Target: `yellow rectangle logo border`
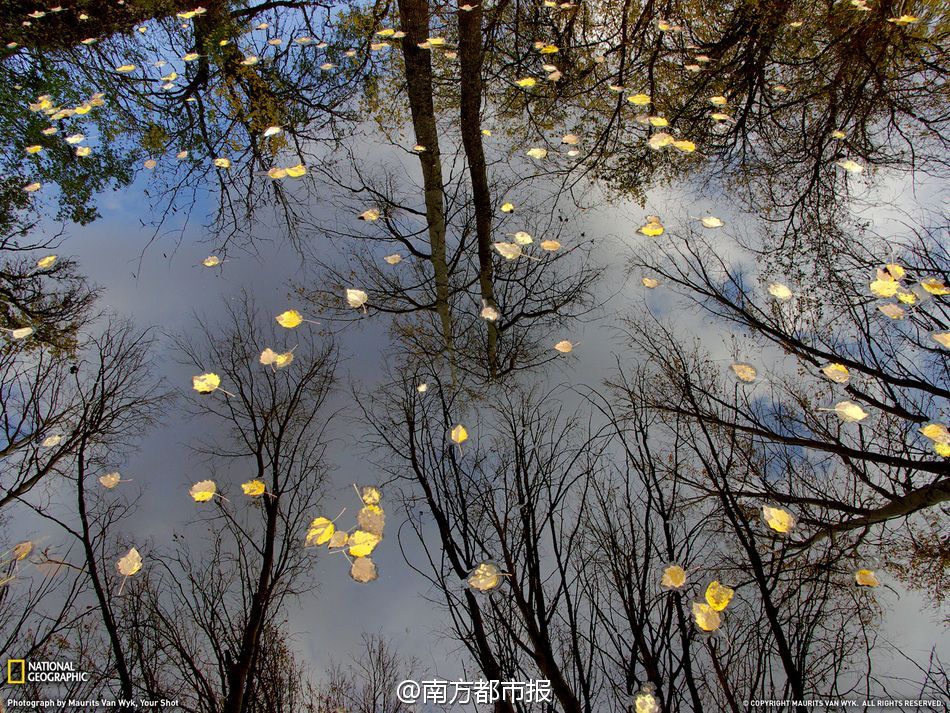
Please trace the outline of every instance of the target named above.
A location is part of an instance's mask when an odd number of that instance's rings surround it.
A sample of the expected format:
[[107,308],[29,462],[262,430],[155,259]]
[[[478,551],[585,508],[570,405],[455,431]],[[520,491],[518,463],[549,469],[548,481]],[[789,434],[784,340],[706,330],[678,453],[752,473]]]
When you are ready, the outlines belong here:
[[[20,685],[25,683],[26,675],[26,669],[25,660],[19,659],[8,659],[7,666],[7,681],[8,685]],[[14,680],[13,673],[12,674],[14,664],[19,664],[20,668],[20,675],[18,680]]]

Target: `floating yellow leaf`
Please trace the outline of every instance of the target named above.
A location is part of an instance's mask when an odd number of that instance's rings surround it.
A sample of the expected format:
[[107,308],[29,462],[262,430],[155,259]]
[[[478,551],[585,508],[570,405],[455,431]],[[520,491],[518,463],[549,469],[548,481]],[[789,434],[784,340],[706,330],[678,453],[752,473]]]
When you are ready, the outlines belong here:
[[377,505],[365,505],[359,512],[357,516],[357,522],[359,527],[363,530],[382,537],[385,525],[385,512]]
[[469,587],[478,591],[485,592],[490,591],[498,587],[503,580],[503,576],[501,571],[497,564],[490,562],[484,562],[477,565],[470,573],[466,580]]
[[906,25],[918,22],[919,18],[915,16],[907,14],[905,14],[898,17],[889,18],[887,21],[898,25]]
[[577,145],[579,142],[579,137],[574,134],[567,134],[562,137],[562,143],[569,145]]
[[701,220],[702,225],[707,228],[718,228],[723,226],[724,222],[717,217],[713,216],[704,216]]
[[663,132],[654,133],[649,139],[648,143],[651,149],[659,150],[666,146],[673,144],[674,139],[670,134]]
[[642,106],[650,104],[651,100],[650,96],[642,93],[638,93],[627,97],[627,101],[633,105]]
[[561,248],[561,243],[556,240],[544,240],[539,243],[539,247],[546,251],[551,252],[556,251]]
[[21,561],[27,558],[33,549],[33,543],[30,541],[25,541],[19,543],[13,547],[12,552],[14,560]]
[[775,282],[768,285],[767,289],[770,295],[781,301],[789,300],[793,295],[791,289],[784,284]]
[[30,336],[34,333],[34,329],[31,327],[24,327],[22,328],[18,328],[11,330],[11,336],[15,339],[22,339],[26,338]]
[[880,312],[891,319],[898,320],[903,319],[905,315],[905,310],[898,305],[889,303],[878,306]]
[[529,88],[533,87],[537,84],[537,80],[531,77],[525,77],[520,79],[515,82],[519,87],[525,88]]
[[664,569],[661,580],[661,586],[670,589],[678,589],[684,586],[686,581],[686,572],[684,568],[677,564],[671,564]]
[[288,310],[276,316],[275,319],[282,327],[290,329],[297,327],[304,321],[302,316],[297,310]]
[[501,211],[505,213],[510,213],[514,212],[515,208],[514,204],[510,202],[505,202],[501,207]]
[[450,436],[453,442],[459,445],[469,439],[468,433],[465,427],[458,423],[451,431]]
[[324,544],[330,541],[334,534],[336,529],[334,523],[325,517],[317,517],[310,523],[307,534],[305,543],[307,546],[320,545]]
[[203,260],[202,263],[205,267],[215,267],[221,263],[220,257],[214,255],[210,255]]
[[222,157],[213,159],[213,165],[219,168],[226,169],[230,168],[231,164],[230,159]]
[[880,583],[874,572],[868,569],[860,569],[855,572],[855,581],[859,586],[872,587],[876,587],[880,585]]
[[548,152],[546,148],[533,147],[535,148],[528,149],[526,153],[530,157],[537,159],[543,159],[547,157]]
[[935,332],[930,335],[939,345],[947,349],[950,349],[950,332]]
[[27,154],[35,154],[42,151],[43,147],[40,145],[32,145],[25,148]]
[[46,437],[42,442],[41,445],[46,448],[54,447],[59,444],[64,436],[57,434]]
[[713,610],[720,612],[726,608],[734,596],[734,590],[721,584],[717,580],[713,580],[708,586],[705,592],[705,597],[706,601]]
[[287,175],[295,178],[300,177],[306,174],[307,168],[302,164],[298,163],[298,164],[286,168]]
[[349,554],[355,557],[365,557],[369,556],[380,542],[381,538],[377,535],[363,530],[356,530],[349,536],[348,545]]
[[267,175],[271,178],[275,180],[279,180],[287,176],[287,171],[285,168],[277,167],[273,167],[268,170]]
[[777,532],[785,534],[795,527],[796,523],[795,517],[787,511],[781,508],[768,506],[762,506],[763,518],[768,527]]
[[103,475],[98,478],[99,483],[104,487],[108,489],[114,489],[121,481],[121,476],[117,471],[112,473],[108,473]]
[[944,281],[937,278],[927,278],[920,281],[920,284],[923,289],[929,293],[936,296],[944,296],[950,294],[950,288],[944,282]]
[[889,276],[884,279],[877,279],[871,282],[869,286],[870,290],[875,296],[883,298],[893,297],[897,292],[901,284]]
[[842,159],[836,162],[839,167],[850,173],[860,174],[864,171],[864,167],[855,161],[850,159]]
[[706,603],[698,602],[693,602],[692,609],[696,625],[702,630],[708,632],[717,630],[721,624],[721,614]]
[[745,363],[732,363],[731,368],[739,380],[745,382],[751,382],[755,380],[757,375],[757,370],[751,364]]
[[371,222],[377,220],[380,216],[380,210],[373,208],[366,210],[360,214],[359,214],[358,218],[365,221]]
[[368,506],[374,506],[379,504],[382,496],[381,492],[376,486],[364,486],[360,492],[360,496],[363,503]]
[[206,394],[214,391],[220,387],[220,377],[212,372],[199,375],[193,377],[193,389],[199,393]]
[[189,495],[193,498],[195,502],[207,502],[213,498],[217,491],[215,482],[211,480],[205,480],[195,483],[189,490]]
[[919,429],[920,433],[935,443],[950,444],[950,431],[946,425],[939,423],[933,422],[924,426]]
[[368,557],[357,557],[354,561],[351,567],[350,574],[351,578],[357,582],[362,583],[368,583],[377,579],[378,573],[375,563]]
[[141,570],[143,562],[141,557],[136,548],[132,547],[127,554],[117,561],[117,569],[119,573],[126,577],[135,575]]
[[659,285],[659,281],[655,278],[649,277],[644,277],[640,280],[644,286],[649,289],[654,289]]
[[657,216],[647,216],[648,222],[639,228],[639,232],[650,237],[654,237],[664,234],[665,229]]
[[496,242],[494,245],[495,249],[504,257],[509,260],[514,260],[521,256],[522,252],[521,247],[513,243],[501,242]]
[[257,497],[265,493],[266,487],[262,481],[254,479],[240,485],[244,494],[250,497]]
[[403,259],[401,255],[397,254],[392,254],[387,256],[382,259],[390,265],[395,265],[400,263]]
[[368,295],[365,291],[358,289],[353,289],[347,288],[345,292],[345,298],[348,305],[352,308],[358,309],[364,306],[368,300]]
[[23,189],[26,192],[30,193],[38,191],[42,185],[39,181],[35,181],[25,185]]
[[869,414],[858,404],[852,401],[846,400],[836,404],[832,410],[836,413],[843,422],[858,422],[864,420]]
[[830,363],[822,368],[822,371],[828,379],[836,383],[842,384],[847,383],[850,377],[850,373],[846,366],[838,363]]
[[727,97],[720,95],[709,97],[709,102],[715,106],[725,106],[728,102]]
[[127,64],[116,67],[116,71],[120,73],[129,73],[135,71],[136,66],[132,64]]
[[671,143],[673,147],[685,153],[691,153],[695,151],[696,147],[695,143],[691,141],[687,140],[675,140]]
[[40,269],[47,269],[51,267],[55,264],[58,259],[56,255],[49,255],[37,261],[37,267]]
[[554,345],[554,349],[559,352],[565,354],[569,353],[573,351],[574,345],[570,341],[566,340],[562,340]]

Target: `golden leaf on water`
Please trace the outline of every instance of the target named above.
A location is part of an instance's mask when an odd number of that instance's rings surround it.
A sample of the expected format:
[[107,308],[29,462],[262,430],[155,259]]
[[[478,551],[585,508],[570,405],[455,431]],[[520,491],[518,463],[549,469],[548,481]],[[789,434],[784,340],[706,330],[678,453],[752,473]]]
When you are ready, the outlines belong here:
[[35,181],[25,185],[23,188],[24,191],[30,193],[38,191],[42,186],[41,182]]
[[561,353],[566,354],[572,352],[574,348],[574,344],[567,340],[562,340],[555,344],[553,348],[557,351]]
[[213,160],[213,165],[219,168],[226,169],[231,168],[231,163],[230,159],[223,157],[218,157]]
[[348,551],[351,556],[358,557],[365,557],[369,556],[380,542],[381,537],[373,533],[362,530],[356,530],[349,536],[348,545]]
[[510,213],[514,212],[515,208],[514,204],[510,202],[504,202],[501,207],[500,210],[505,213]]
[[647,220],[648,222],[639,228],[639,232],[650,237],[656,237],[664,233],[665,229],[657,216],[647,216]]
[[532,77],[526,77],[519,79],[515,82],[519,87],[524,88],[529,88],[533,87],[537,84],[537,80]]
[[702,630],[708,632],[717,630],[721,624],[721,616],[718,611],[709,606],[708,604],[700,602],[693,602],[692,608],[695,624]]
[[561,247],[561,243],[556,240],[545,240],[539,243],[539,247],[546,251],[551,252],[557,251]]
[[193,389],[199,393],[205,394],[213,392],[219,388],[221,381],[219,376],[212,372],[201,374],[192,377],[193,385]]
[[428,390],[428,384],[426,383],[421,383],[416,387],[416,391],[419,393],[426,393]]
[[634,713],[661,713],[659,702],[652,690],[642,690],[637,693],[634,698]]
[[358,289],[351,289],[347,288],[345,292],[345,298],[348,305],[352,308],[360,308],[364,306],[368,300],[368,295],[365,291]]
[[381,537],[383,536],[385,525],[385,514],[382,508],[377,505],[365,505],[359,512],[357,516],[357,521],[358,525],[361,529]]
[[37,267],[40,269],[46,269],[50,268],[55,264],[58,259],[56,255],[49,255],[37,261]]
[[950,431],[946,425],[935,422],[927,424],[919,429],[919,432],[927,438],[936,443],[943,444],[950,444]]
[[494,246],[498,253],[508,260],[513,260],[519,258],[522,253],[521,247],[517,244],[504,242],[495,242]]
[[769,284],[767,288],[769,294],[779,300],[784,301],[791,299],[793,294],[790,288],[781,283],[775,282]]
[[706,601],[713,610],[720,612],[724,610],[731,601],[735,593],[733,589],[720,584],[717,580],[713,580],[708,586],[705,592],[705,597]]
[[265,493],[266,487],[262,481],[255,479],[249,481],[242,484],[241,487],[244,494],[250,497],[257,497]]
[[548,153],[547,149],[538,147],[534,147],[527,150],[527,155],[532,158],[538,159],[542,159],[546,158]]
[[492,562],[484,562],[477,565],[470,573],[466,580],[469,587],[478,591],[485,592],[490,591],[498,587],[503,580],[503,575],[498,565]]
[[631,104],[639,106],[644,106],[650,104],[651,100],[650,96],[642,93],[638,93],[627,97],[627,101]]
[[943,280],[936,278],[927,278],[920,281],[920,284],[923,289],[930,294],[937,296],[944,296],[950,294],[950,287],[947,286]]
[[532,244],[533,240],[532,236],[525,231],[518,231],[511,235],[517,245],[524,246]]
[[127,554],[118,560],[116,566],[119,573],[127,577],[135,575],[141,570],[143,563],[142,559],[136,548],[132,547]]
[[643,277],[641,280],[643,286],[649,289],[653,289],[657,287],[660,283],[656,278],[650,277]]
[[858,422],[864,420],[869,414],[858,404],[852,401],[844,400],[836,404],[832,410],[834,411],[843,422]]
[[41,445],[46,448],[54,447],[59,444],[64,436],[57,434],[46,437],[42,442]]
[[671,143],[673,147],[685,153],[691,153],[695,151],[696,147],[695,143],[691,141],[687,140],[675,140]]
[[13,547],[12,552],[14,560],[21,561],[27,558],[33,549],[33,545],[32,541],[23,541]]
[[905,310],[898,305],[889,303],[878,306],[879,311],[890,319],[899,320],[905,318]]
[[459,445],[469,439],[468,433],[464,425],[458,424],[451,430],[450,437],[453,442]]
[[366,210],[360,214],[359,214],[358,218],[365,221],[371,222],[377,220],[380,216],[380,210],[373,208]]
[[121,481],[121,475],[117,472],[113,472],[102,475],[98,479],[99,483],[104,487],[108,489],[114,489]]
[[117,73],[129,73],[135,71],[136,66],[132,64],[125,64],[116,68]]
[[905,14],[897,17],[888,18],[888,22],[898,25],[906,25],[915,23],[919,21],[919,18],[913,15]]
[[35,330],[31,327],[22,327],[22,328],[11,329],[11,336],[15,339],[24,339],[32,335]]
[[939,345],[946,349],[950,349],[950,332],[932,332],[931,336]]
[[670,134],[663,132],[658,132],[653,134],[652,134],[648,140],[649,147],[654,150],[659,150],[674,143],[674,139]]
[[878,297],[885,298],[893,297],[897,292],[901,284],[888,275],[883,279],[877,279],[871,282],[869,286],[871,293]]
[[210,255],[202,261],[202,265],[206,267],[213,267],[218,266],[221,262],[220,258],[214,255]]
[[299,163],[297,165],[286,167],[286,172],[288,176],[296,178],[305,175],[307,170],[303,164]]
[[669,121],[663,117],[655,116],[649,116],[648,119],[648,123],[652,126],[660,128],[666,127],[669,125]]
[[868,569],[860,569],[855,572],[855,581],[859,586],[872,587],[876,587],[880,585],[880,583],[874,572]]
[[846,366],[838,363],[830,363],[822,368],[822,371],[827,378],[832,381],[839,384],[847,383],[850,377],[850,373]]
[[791,531],[796,525],[796,519],[792,514],[782,508],[769,506],[766,505],[762,507],[763,518],[768,527],[777,532],[785,534]]
[[279,180],[287,176],[287,171],[285,168],[277,167],[272,167],[267,171],[267,175],[274,180]]
[[320,545],[324,544],[330,541],[336,530],[334,523],[325,517],[317,517],[310,523],[307,534],[305,543],[307,546]]
[[709,97],[709,102],[715,106],[725,106],[728,102],[727,97],[720,95]]
[[291,329],[297,327],[303,322],[303,317],[297,310],[288,310],[276,316],[275,319],[281,327]]
[[360,495],[362,502],[366,505],[379,505],[382,495],[380,490],[374,486],[364,486],[361,490]]
[[86,146],[79,146],[75,152],[76,156],[81,157],[86,157],[91,155],[91,148]]
[[577,145],[579,142],[579,137],[575,134],[567,134],[562,137],[562,143],[568,145]]
[[731,368],[739,380],[745,382],[751,382],[755,380],[757,375],[757,370],[751,364],[745,363],[732,363]]
[[677,564],[671,564],[664,569],[661,580],[661,586],[668,589],[678,589],[684,586],[686,581],[686,572],[684,568]]
[[851,173],[859,174],[863,172],[864,168],[862,165],[851,159],[841,159],[836,162],[838,166],[845,170],[846,172]]
[[709,228],[718,228],[723,226],[724,222],[717,217],[713,216],[706,216],[701,218],[701,222],[704,227]]
[[390,265],[395,265],[400,263],[403,259],[400,254],[393,254],[386,256],[382,259]]
[[205,480],[195,483],[189,490],[189,494],[195,502],[205,502],[209,501],[213,498],[217,491],[215,482],[211,480]]
[[370,557],[357,557],[354,561],[351,567],[350,574],[351,578],[357,582],[362,583],[368,583],[377,579],[378,575],[378,571],[376,566]]
[[333,549],[345,547],[347,545],[349,537],[348,533],[344,531],[336,530],[327,542],[328,548]]

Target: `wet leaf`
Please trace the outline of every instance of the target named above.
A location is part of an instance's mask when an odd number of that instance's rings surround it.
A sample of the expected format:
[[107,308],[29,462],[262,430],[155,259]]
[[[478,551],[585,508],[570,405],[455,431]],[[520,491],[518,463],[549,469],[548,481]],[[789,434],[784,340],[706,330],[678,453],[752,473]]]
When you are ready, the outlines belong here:
[[117,472],[113,472],[102,475],[98,479],[100,484],[107,489],[114,489],[121,481],[121,475]]
[[250,497],[257,497],[265,493],[266,487],[262,481],[255,479],[242,483],[241,487],[244,494]]
[[307,534],[305,544],[308,546],[321,545],[329,542],[333,536],[336,530],[334,523],[325,517],[317,517],[310,523]]
[[453,442],[459,445],[469,439],[468,433],[464,426],[458,424],[451,430],[450,437]]
[[843,384],[847,383],[850,377],[850,373],[846,366],[838,363],[830,363],[822,368],[822,371],[828,379],[836,383]]
[[220,387],[220,377],[216,374],[212,372],[201,374],[192,377],[193,385],[193,389],[199,393],[205,394],[212,393]]
[[702,631],[711,632],[717,630],[721,624],[721,616],[719,612],[705,603],[699,602],[693,602],[692,609],[695,623]]
[[796,526],[796,519],[792,514],[782,508],[769,506],[762,506],[763,519],[768,527],[777,532],[785,534],[791,531]]
[[731,369],[739,380],[747,383],[755,380],[757,376],[757,371],[755,367],[747,363],[735,363],[731,365]]
[[195,502],[205,502],[209,501],[213,498],[217,491],[215,482],[211,480],[205,480],[195,483],[189,490],[189,494]]
[[356,557],[365,557],[369,556],[380,542],[381,538],[376,534],[362,530],[356,530],[349,536],[348,545],[348,551],[351,556]]
[[290,329],[297,327],[304,321],[302,316],[297,310],[288,310],[276,316],[275,319],[279,325],[285,328]]
[[352,308],[360,308],[364,306],[368,300],[368,295],[365,291],[358,289],[346,289],[345,296],[347,304]]
[[868,569],[860,569],[855,572],[855,581],[859,586],[870,587],[876,587],[880,585],[880,583],[875,573]]
[[718,580],[713,580],[708,586],[705,592],[705,597],[706,601],[713,610],[720,612],[724,610],[731,601],[734,595],[734,590],[719,583]]
[[562,340],[555,344],[553,348],[560,353],[565,354],[572,352],[574,348],[574,344],[567,340]]
[[357,557],[352,564],[350,574],[353,580],[360,583],[368,583],[377,579],[378,573],[375,563],[368,557]]
[[686,584],[686,572],[684,568],[677,564],[671,564],[664,569],[661,580],[661,586],[668,589],[680,589]]
[[127,554],[118,560],[116,566],[119,573],[126,577],[135,575],[141,570],[143,563],[142,559],[136,548],[132,547]]
[[466,580],[469,587],[478,591],[483,592],[491,591],[499,586],[503,580],[503,576],[501,570],[498,565],[492,562],[484,562],[479,564],[471,571]]

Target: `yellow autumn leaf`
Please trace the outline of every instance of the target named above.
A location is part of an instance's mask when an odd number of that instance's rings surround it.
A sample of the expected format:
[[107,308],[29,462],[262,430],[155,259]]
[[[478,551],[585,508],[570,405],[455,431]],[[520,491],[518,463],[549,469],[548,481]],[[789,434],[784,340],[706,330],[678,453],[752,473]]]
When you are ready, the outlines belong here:
[[453,442],[459,445],[469,439],[468,433],[464,425],[458,424],[451,430],[450,437]]
[[510,202],[506,202],[502,204],[502,205],[500,210],[505,213],[510,213],[514,212],[515,208],[514,204]]
[[894,296],[900,287],[900,283],[890,278],[885,279],[878,279],[871,282],[869,286],[871,291],[875,296],[883,298],[889,298]]
[[193,389],[199,393],[206,394],[214,391],[220,387],[220,377],[216,374],[212,372],[201,374],[192,377],[193,385]]
[[307,171],[306,167],[302,164],[298,163],[298,164],[286,168],[286,172],[288,176],[296,178],[305,175]]
[[661,580],[661,586],[668,589],[678,589],[684,586],[686,581],[686,572],[684,568],[677,564],[671,564],[664,569]]
[[102,475],[98,479],[100,484],[107,489],[114,489],[121,481],[121,475],[117,472],[113,472]]
[[376,534],[362,530],[356,530],[349,536],[348,545],[348,551],[351,556],[358,557],[365,557],[369,556],[380,542],[381,538]]
[[265,493],[266,487],[262,481],[255,479],[249,481],[242,484],[241,487],[244,494],[250,497],[257,497]]
[[781,301],[790,300],[793,294],[790,288],[782,283],[775,282],[768,285],[767,289],[770,295]]
[[317,517],[310,523],[307,534],[305,544],[308,546],[327,544],[333,536],[336,530],[334,523],[325,517]]
[[351,289],[349,288],[345,290],[345,298],[349,307],[356,309],[363,307],[368,300],[368,295],[365,291],[358,289]]
[[469,574],[466,581],[469,587],[478,591],[485,592],[490,591],[498,587],[503,580],[503,576],[501,571],[497,564],[490,562],[484,562],[477,565]]
[[692,608],[695,624],[702,630],[708,632],[717,630],[721,624],[721,614],[706,603],[698,602],[693,602]]
[[129,73],[135,71],[136,66],[132,64],[125,64],[116,68],[116,72],[121,73]]
[[32,335],[35,330],[31,327],[25,327],[21,328],[11,329],[11,336],[15,339],[23,339]]
[[519,79],[515,82],[519,87],[524,88],[529,88],[533,87],[537,84],[537,80],[531,77],[526,77]]
[[380,216],[380,210],[373,208],[366,210],[360,214],[359,214],[358,218],[365,221],[370,222],[377,220]]
[[230,168],[231,164],[230,159],[223,157],[218,157],[213,160],[213,165],[219,168],[226,169]]
[[202,265],[206,267],[214,267],[220,264],[221,262],[220,258],[214,255],[210,255],[202,261]]
[[675,140],[671,143],[673,147],[685,153],[691,153],[695,151],[696,147],[695,143],[691,141],[687,140]]
[[548,153],[547,149],[538,147],[534,147],[527,150],[527,155],[532,158],[538,159],[542,159],[546,158]]
[[650,237],[656,237],[664,233],[665,229],[657,216],[648,216],[648,222],[638,229],[639,232]]
[[195,502],[205,502],[209,501],[213,498],[217,491],[215,482],[211,480],[205,480],[195,483],[189,490],[189,494]]
[[830,410],[835,412],[843,422],[858,422],[868,417],[868,414],[860,405],[852,401],[846,400],[837,403],[832,409],[818,409],[821,410]]
[[513,243],[501,242],[495,242],[494,246],[498,253],[509,260],[514,260],[521,256],[522,252],[521,247]]
[[32,541],[24,541],[19,543],[12,548],[12,553],[14,561],[22,561],[27,558],[33,549],[33,545]]
[[302,316],[298,311],[290,309],[274,317],[280,326],[290,329],[297,327],[304,321]]
[[141,570],[143,562],[141,557],[136,548],[132,547],[127,554],[118,560],[116,565],[119,573],[126,577],[135,575]]
[[658,132],[653,134],[652,134],[648,140],[649,147],[654,150],[659,150],[674,143],[674,138],[669,134],[665,132]]
[[931,336],[939,345],[946,349],[950,349],[950,332],[932,332]]
[[561,243],[556,240],[544,240],[539,243],[539,247],[546,251],[551,252],[557,251],[561,247]]
[[850,373],[846,366],[838,363],[830,363],[822,368],[822,371],[828,379],[836,383],[841,384],[847,383],[850,377]]
[[705,597],[706,601],[713,610],[720,612],[724,610],[731,601],[734,595],[734,590],[719,583],[718,580],[713,580],[708,586],[705,592]]
[[638,93],[627,97],[627,101],[631,104],[639,106],[644,106],[650,104],[651,100],[650,96],[642,93]]
[[757,370],[751,364],[745,363],[733,363],[730,367],[740,381],[747,382],[751,382],[755,380],[757,375]]
[[717,217],[713,216],[705,216],[700,219],[703,226],[707,228],[718,228],[723,226],[724,222]]
[[360,496],[363,503],[368,506],[373,505],[371,506],[379,505],[382,495],[380,490],[374,486],[365,486],[361,489]]
[[905,314],[905,310],[898,305],[889,303],[878,306],[879,311],[890,319],[899,320],[904,318]]
[[796,523],[795,517],[790,513],[784,509],[765,505],[762,508],[763,518],[768,527],[777,532],[785,534],[795,527]]
[[49,255],[37,261],[37,267],[40,269],[47,269],[51,267],[55,264],[58,259],[56,255]]
[[859,586],[872,587],[877,587],[880,583],[874,572],[868,569],[862,569],[855,571],[855,581]]
[[640,280],[643,286],[649,289],[654,289],[659,285],[659,281],[655,278],[651,277],[644,277]]
[[855,161],[850,159],[841,159],[836,162],[839,167],[850,173],[860,174],[864,171],[864,167]]
[[950,288],[944,282],[944,281],[937,278],[927,278],[920,281],[921,287],[930,294],[937,296],[944,296],[950,294]]
[[357,515],[357,523],[360,529],[382,537],[385,526],[385,514],[382,508],[377,505],[365,505]]
[[574,347],[574,344],[567,340],[562,340],[555,344],[553,348],[560,353],[565,354],[572,352]]
[[936,422],[932,422],[920,428],[919,432],[927,438],[936,443],[946,444],[950,444],[950,431],[946,425]]

